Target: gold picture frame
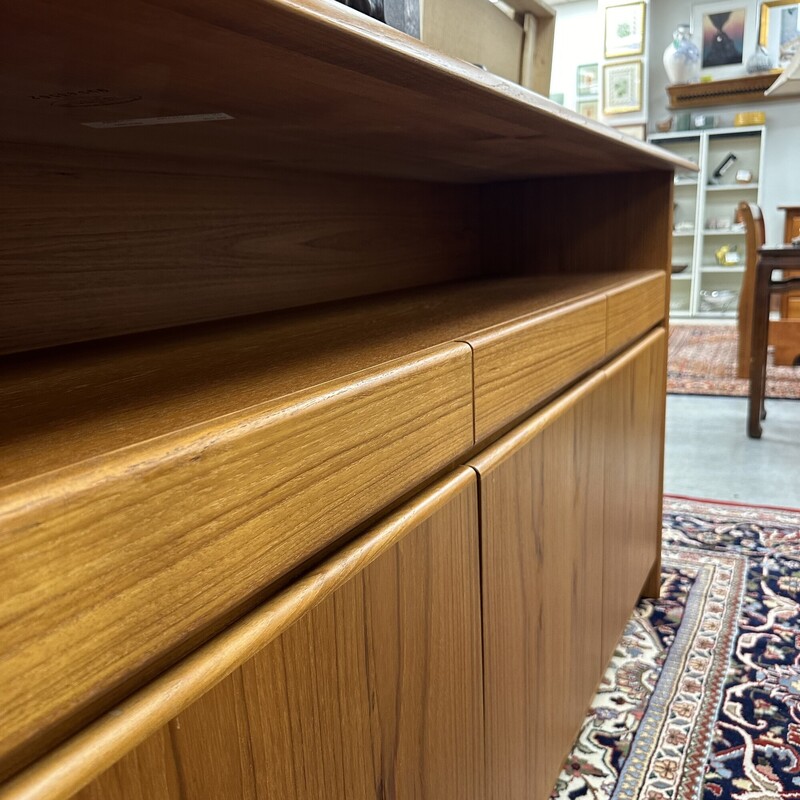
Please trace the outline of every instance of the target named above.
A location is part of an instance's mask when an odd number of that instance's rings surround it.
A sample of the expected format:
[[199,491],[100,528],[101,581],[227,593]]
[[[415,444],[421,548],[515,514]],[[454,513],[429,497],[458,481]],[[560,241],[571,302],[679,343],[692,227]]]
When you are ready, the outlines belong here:
[[610,115],[621,114],[642,111],[642,88],[643,64],[641,60],[605,64],[603,68],[603,115]]
[[[782,43],[771,41],[771,34],[770,18],[776,9],[796,7],[798,10],[796,15],[800,21],[800,2],[796,0],[763,0],[759,12],[758,44],[766,49],[773,60],[775,66],[781,66],[781,53]],[[788,62],[791,58],[791,53],[797,50],[796,44],[794,50],[784,55],[784,62]]]
[[646,4],[641,2],[607,6],[605,10],[604,39],[604,59],[612,59],[642,55],[644,52],[646,16]]

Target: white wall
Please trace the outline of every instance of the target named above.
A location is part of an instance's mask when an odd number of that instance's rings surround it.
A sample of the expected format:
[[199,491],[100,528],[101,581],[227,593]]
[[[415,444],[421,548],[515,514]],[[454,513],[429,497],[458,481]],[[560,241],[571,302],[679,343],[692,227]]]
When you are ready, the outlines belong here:
[[563,93],[565,107],[576,109],[577,95],[576,91],[577,75],[577,67],[582,64],[600,62],[602,53],[602,34],[598,34],[597,0],[577,0],[579,1],[556,6],[556,21],[552,72],[550,94]]
[[[707,108],[708,112],[725,117],[731,124],[736,113],[749,110],[763,110],[766,114],[766,125],[764,174],[760,179],[762,186],[762,208],[764,212],[768,242],[780,242],[783,235],[783,214],[776,209],[779,204],[800,204],[800,98],[784,101],[769,101]],[[662,62],[663,52],[671,38],[671,33],[679,23],[691,21],[691,3],[680,0],[650,0],[649,51],[651,55],[648,66],[650,95],[649,100],[648,127],[653,130],[655,122],[675,113],[667,109],[668,98],[666,93],[667,79]],[[748,6],[749,20],[755,20],[758,3],[754,0],[741,0],[741,4]],[[751,53],[744,53],[744,61],[748,58]]]

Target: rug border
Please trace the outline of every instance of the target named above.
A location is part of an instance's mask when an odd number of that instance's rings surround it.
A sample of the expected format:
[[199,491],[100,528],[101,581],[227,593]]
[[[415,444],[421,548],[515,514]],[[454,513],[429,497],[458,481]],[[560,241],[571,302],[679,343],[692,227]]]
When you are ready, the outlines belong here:
[[702,503],[713,505],[719,505],[757,509],[761,508],[769,510],[788,512],[796,514],[800,514],[800,508],[765,504],[752,503],[730,500],[722,500],[677,494],[663,492],[663,498]]

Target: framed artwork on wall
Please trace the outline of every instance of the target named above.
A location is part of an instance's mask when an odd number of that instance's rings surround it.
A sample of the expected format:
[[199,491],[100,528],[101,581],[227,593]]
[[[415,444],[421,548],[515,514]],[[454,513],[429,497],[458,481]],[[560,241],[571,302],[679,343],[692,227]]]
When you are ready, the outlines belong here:
[[577,112],[588,118],[596,120],[598,119],[598,103],[597,99],[590,99],[588,100],[579,100],[577,103]]
[[620,5],[613,5],[605,8],[605,18],[604,55],[606,59],[635,56],[643,54],[645,38],[645,12],[646,6],[644,2],[639,2]]
[[795,54],[800,48],[800,4],[795,0],[764,0],[761,4],[758,39],[758,43],[766,49],[774,67],[785,68]]
[[598,63],[586,64],[577,66],[577,93],[578,97],[593,96],[597,94],[599,79]]
[[603,114],[608,115],[619,114],[640,111],[642,107],[642,60],[615,63],[604,65],[603,72]]
[[622,133],[641,141],[646,141],[646,127],[644,123],[638,124],[620,125],[612,126],[621,133]]
[[697,5],[692,8],[692,23],[693,37],[700,47],[701,59],[701,71],[708,72],[717,78],[735,77],[746,73],[745,64],[750,55],[754,52],[756,41],[752,13],[748,6],[740,0],[724,1]]

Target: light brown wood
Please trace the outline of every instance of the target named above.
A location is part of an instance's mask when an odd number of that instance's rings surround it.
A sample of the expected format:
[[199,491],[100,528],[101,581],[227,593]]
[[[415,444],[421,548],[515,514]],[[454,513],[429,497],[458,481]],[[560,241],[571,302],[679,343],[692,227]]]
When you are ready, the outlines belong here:
[[77,152],[6,145],[0,148],[0,164],[6,189],[0,196],[0,212],[4,220],[0,240],[0,353],[10,352],[236,316],[476,276],[480,268],[477,217],[478,187],[460,187],[274,170],[256,177],[217,167],[217,174],[199,176],[170,163],[148,162],[134,164],[88,151]]
[[624,354],[605,370],[607,385],[605,470],[603,587],[602,594],[603,617],[602,654],[604,662],[610,657],[646,581],[659,562],[661,537],[660,513],[661,493],[660,485],[665,384],[666,334],[659,329]]
[[[428,649],[428,680],[441,691],[423,705],[416,698],[401,709],[404,721],[436,710],[448,727],[446,731],[434,720],[431,727],[450,741],[450,749],[427,757],[425,763],[447,769],[457,764],[461,775],[451,778],[456,788],[479,783],[482,766],[480,708],[480,633],[478,623],[478,576],[474,472],[460,468],[391,515],[335,555],[137,693],[0,789],[1,800],[61,800],[69,797],[142,742],[147,743],[101,781],[107,798],[114,798],[114,781],[123,789],[142,787],[143,797],[172,797],[171,737],[165,736],[163,726],[293,626],[314,608],[337,603],[335,592],[352,580],[368,585],[368,595],[377,599],[368,619],[384,622],[390,610],[408,613],[409,623],[419,621],[420,612],[431,614],[424,634],[412,623],[413,636],[403,651],[408,674],[417,681],[426,664],[414,648],[438,638],[441,623],[451,631],[439,641],[441,647]],[[388,605],[385,577],[399,561],[404,605]],[[391,692],[394,673],[382,659],[377,664],[386,669],[381,688]],[[222,690],[211,700],[217,708],[239,690]],[[157,774],[132,776],[129,769],[138,761]],[[382,557],[390,562],[364,580],[362,573]],[[420,592],[420,574],[431,591],[426,595]],[[418,563],[420,553],[427,553],[428,569]],[[393,549],[409,535],[408,545],[399,550]],[[442,618],[433,619],[432,609],[441,609]],[[416,769],[418,762],[412,758],[405,768]],[[404,640],[402,629],[394,627],[394,634]],[[391,759],[380,766],[390,770]],[[235,736],[226,746],[236,747]]]
[[256,601],[274,582],[443,467],[472,443],[471,358],[467,344],[452,344],[155,439],[7,488],[1,495],[0,560],[2,579],[0,683],[8,688],[1,712],[0,758],[5,775],[59,737],[141,684]]
[[605,355],[606,297],[602,296],[572,303],[563,309],[493,329],[467,339],[474,352],[474,388],[476,441],[482,440],[536,405],[601,361]]
[[425,0],[423,10],[422,41],[433,49],[470,63],[484,65],[491,73],[521,84],[521,69],[524,35],[522,27],[496,6],[483,0]]
[[[296,610],[296,620],[266,647],[155,734],[77,796],[113,800],[135,797],[138,784],[158,784],[160,798],[371,798],[384,792],[388,796],[431,798],[481,798],[483,794],[483,747],[480,611],[478,560],[477,501],[474,476],[462,469],[439,488],[436,502],[406,510],[403,528],[387,537],[384,525],[352,545],[362,551],[356,565],[339,557],[317,570],[314,584],[339,584],[333,595],[307,598],[296,592],[305,608]],[[10,790],[3,797],[51,796]],[[349,580],[337,574],[346,564]],[[168,779],[177,774],[177,786]]]
[[[640,169],[671,170],[679,161],[644,143],[633,144],[616,132],[467,63],[443,55],[420,42],[347,7],[324,0],[233,0],[222,4],[217,0],[132,0],[111,14],[100,0],[78,0],[67,5],[49,0],[32,0],[9,9],[3,24],[16,33],[6,41],[6,69],[0,71],[0,95],[3,105],[0,142],[26,142],[80,148],[101,153],[118,153],[246,164],[253,174],[272,166],[437,180],[482,181],[527,177],[537,174],[621,172]],[[87,127],[84,123],[114,124],[128,120],[222,112],[234,118],[215,121],[112,128]]]
[[664,300],[666,292],[666,277],[663,273],[644,277],[638,282],[610,291],[608,295],[608,321],[606,343],[607,352],[612,353],[642,335],[664,319]]
[[546,276],[454,283],[236,321],[231,321],[6,359],[0,377],[0,402],[4,410],[0,440],[0,485],[13,483],[242,410],[457,339],[465,340],[487,329],[554,311],[587,297],[599,297],[637,276],[619,272],[595,275]]
[[498,800],[547,797],[581,722],[602,670],[600,647],[603,540],[602,521],[605,431],[598,422],[605,414],[604,376],[596,375],[518,428],[471,462],[478,472],[481,497],[482,553],[488,797]]
[[779,100],[783,98],[769,95],[765,96],[765,92],[776,81],[780,74],[780,69],[771,72],[728,79],[705,82],[667,86],[666,89],[669,99],[668,109],[674,110],[686,108],[705,107],[760,102],[767,100]]

